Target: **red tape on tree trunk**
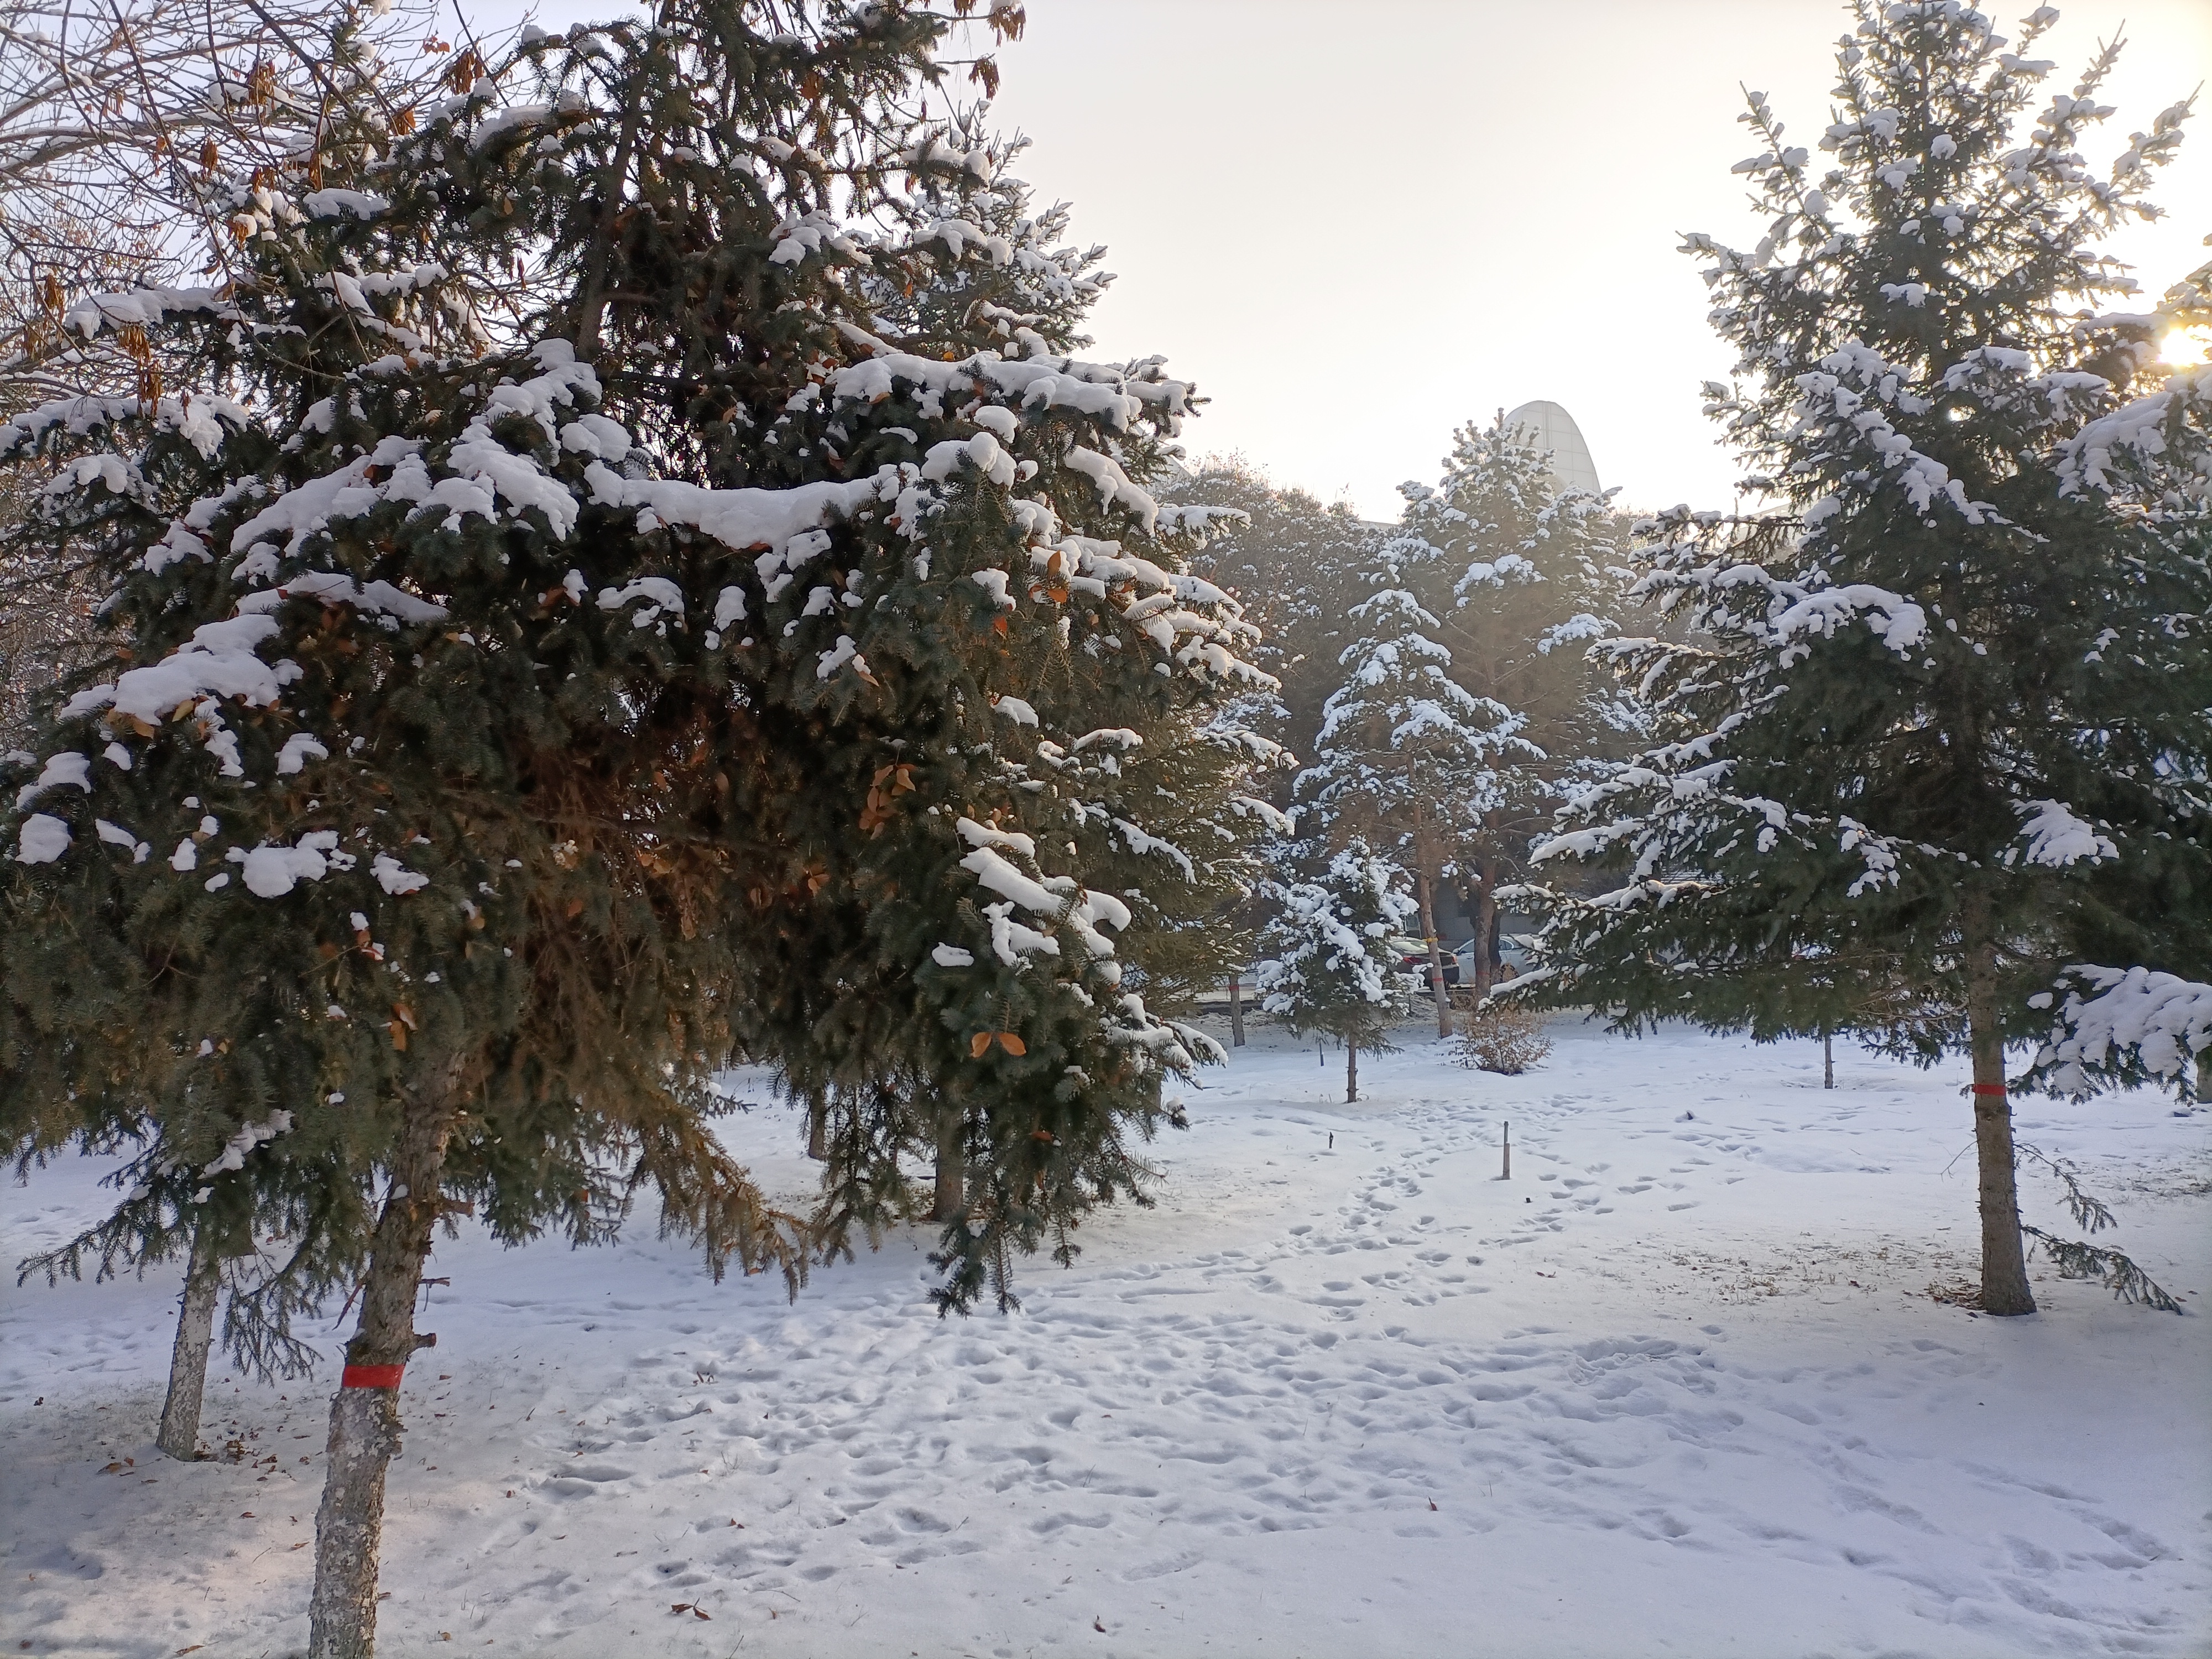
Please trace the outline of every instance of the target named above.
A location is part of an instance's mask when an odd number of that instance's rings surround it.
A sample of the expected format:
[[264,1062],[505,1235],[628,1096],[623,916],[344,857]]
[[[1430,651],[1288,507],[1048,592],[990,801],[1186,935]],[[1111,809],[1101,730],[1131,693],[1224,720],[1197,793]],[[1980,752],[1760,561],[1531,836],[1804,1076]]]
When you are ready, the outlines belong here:
[[404,1364],[368,1365],[347,1364],[343,1370],[341,1389],[397,1389],[401,1384]]
[[2008,1094],[2007,1085],[1975,1083],[1971,1085],[1972,1092],[1976,1095],[2002,1097]]

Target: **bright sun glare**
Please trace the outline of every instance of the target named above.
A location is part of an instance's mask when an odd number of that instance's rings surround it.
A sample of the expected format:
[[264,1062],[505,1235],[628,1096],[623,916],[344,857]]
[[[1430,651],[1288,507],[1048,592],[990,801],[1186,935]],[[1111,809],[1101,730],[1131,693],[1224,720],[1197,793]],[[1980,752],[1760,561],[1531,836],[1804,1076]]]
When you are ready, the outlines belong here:
[[2212,343],[2207,338],[2212,331],[2198,329],[2175,329],[2166,335],[2161,342],[2160,362],[2173,368],[2191,368],[2205,363]]

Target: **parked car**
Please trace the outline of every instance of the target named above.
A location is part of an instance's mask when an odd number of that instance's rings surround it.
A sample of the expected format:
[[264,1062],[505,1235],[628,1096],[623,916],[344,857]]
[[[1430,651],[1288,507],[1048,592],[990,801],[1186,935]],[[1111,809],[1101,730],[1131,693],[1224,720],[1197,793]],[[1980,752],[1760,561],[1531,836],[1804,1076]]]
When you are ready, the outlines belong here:
[[[1472,935],[1455,945],[1442,946],[1442,963],[1446,987],[1473,983],[1475,977],[1474,941]],[[1401,936],[1391,941],[1401,951],[1398,965],[1401,971],[1414,974],[1425,988],[1431,968],[1425,942]],[[1527,970],[1530,958],[1521,940],[1511,936],[1500,936],[1497,957],[1506,972],[1501,976],[1511,977]]]
[[[1401,971],[1414,975],[1425,988],[1428,985],[1431,965],[1428,948],[1425,941],[1401,935],[1390,941],[1399,951],[1398,966]],[[1455,986],[1473,978],[1473,942],[1471,938],[1457,946],[1442,945],[1442,963],[1446,986]]]

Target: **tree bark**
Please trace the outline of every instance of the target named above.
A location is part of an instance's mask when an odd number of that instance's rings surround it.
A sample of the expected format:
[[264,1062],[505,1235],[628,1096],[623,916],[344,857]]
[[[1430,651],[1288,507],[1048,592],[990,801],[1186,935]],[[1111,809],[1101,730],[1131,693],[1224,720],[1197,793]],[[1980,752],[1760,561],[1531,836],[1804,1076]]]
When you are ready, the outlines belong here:
[[1998,1316],[2027,1315],[2037,1310],[2027,1276],[2019,1218],[2014,1146],[2005,1083],[1996,943],[1987,896],[1970,890],[1964,905],[1966,994],[1982,1236],[1982,1311]]
[[174,1342],[169,1382],[156,1439],[157,1449],[173,1458],[186,1461],[196,1459],[215,1310],[221,1277],[209,1229],[201,1224],[195,1228]]
[[1498,862],[1492,858],[1479,862],[1473,945],[1474,957],[1473,1002],[1479,1007],[1486,1000],[1494,981],[1492,963],[1496,921],[1495,888]]
[[346,1371],[331,1407],[325,1486],[317,1518],[315,1577],[310,1607],[309,1659],[373,1659],[379,1559],[387,1468],[400,1449],[398,1369],[436,1337],[415,1334],[414,1312],[422,1270],[441,1209],[441,1174],[458,1109],[459,1061],[419,1094],[407,1097],[387,1196],[374,1233],[356,1332],[346,1348]]
[[941,1224],[957,1218],[964,1209],[965,1124],[959,1114],[941,1107],[936,1127],[934,1190],[932,1218]]
[[1832,1090],[1835,1087],[1832,1046],[1832,1034],[1824,1030],[1823,1034],[1824,1061],[1824,1089]]
[[1346,1103],[1355,1103],[1358,1099],[1358,1085],[1357,1059],[1358,1049],[1356,1040],[1347,1039],[1346,1044],[1347,1057],[1346,1085],[1347,1089]]
[[806,1157],[814,1161],[827,1163],[829,1157],[827,1140],[827,1103],[817,1100],[810,1104],[808,1115],[808,1134]]
[[1434,915],[1432,881],[1425,869],[1416,876],[1420,920],[1428,949],[1432,993],[1435,1000],[1439,1038],[1450,1036],[1452,1029],[1450,1002],[1445,981]]
[[1242,1003],[1240,975],[1233,970],[1230,979],[1231,1026],[1233,1047],[1246,1046],[1246,1038]]

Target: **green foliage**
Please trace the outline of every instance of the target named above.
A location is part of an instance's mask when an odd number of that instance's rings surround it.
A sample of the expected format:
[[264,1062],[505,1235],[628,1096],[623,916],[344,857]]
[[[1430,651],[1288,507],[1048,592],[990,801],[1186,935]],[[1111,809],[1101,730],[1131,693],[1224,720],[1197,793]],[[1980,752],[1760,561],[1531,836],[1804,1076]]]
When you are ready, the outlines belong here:
[[1589,776],[1595,763],[1620,756],[1639,730],[1640,714],[1592,656],[1591,647],[1616,633],[1624,570],[1618,545],[1622,526],[1604,495],[1560,488],[1544,452],[1500,414],[1487,426],[1459,428],[1436,487],[1407,483],[1403,537],[1413,592],[1438,619],[1433,636],[1450,654],[1453,678],[1471,695],[1506,711],[1517,741],[1500,752],[1480,811],[1460,823],[1450,852],[1463,878],[1492,886],[1525,872],[1527,847],[1556,807],[1562,788]]
[[[446,1158],[449,1185],[503,1237],[605,1237],[647,1183],[714,1261],[790,1260],[787,1240],[704,1129],[707,1077],[734,1053],[771,1062],[830,1119],[833,1150],[815,1239],[834,1251],[904,1206],[899,1159],[948,1110],[964,1121],[974,1201],[945,1231],[945,1306],[1008,1290],[1011,1256],[1068,1237],[1091,1204],[1145,1195],[1133,1145],[1164,1119],[1160,1079],[1212,1054],[1206,1039],[1151,1015],[1124,975],[1168,984],[1208,969],[1195,935],[1251,883],[1249,841],[1267,814],[1243,784],[1273,754],[1220,716],[1229,697],[1272,684],[1240,658],[1256,636],[1231,598],[1185,570],[1215,514],[1154,498],[1191,393],[1152,362],[1097,366],[1063,356],[1099,283],[989,149],[909,112],[939,80],[943,19],[921,12],[708,4],[525,44],[396,131],[236,198],[258,275],[225,291],[93,304],[87,331],[134,316],[196,339],[199,374],[250,397],[18,422],[9,444],[52,453],[120,421],[142,443],[85,471],[46,531],[99,549],[119,587],[110,612],[147,672],[193,681],[191,732],[148,703],[130,765],[40,793],[12,889],[30,932],[9,1040],[85,1071],[70,1031],[97,998],[130,1007],[158,986],[143,1044],[178,1063],[203,1034],[269,1043],[327,1097],[247,1162],[271,1183],[331,1126],[358,1182],[394,1144],[386,1106],[458,1075],[470,1103]],[[246,895],[142,859],[95,880],[85,859],[104,812],[148,849],[204,832],[273,878]],[[216,1025],[191,988],[216,960],[252,962],[271,989],[262,1027]],[[91,757],[137,681],[65,708],[41,749]],[[117,1090],[101,1132],[179,1138],[185,1118]],[[132,933],[100,881],[155,895],[161,929]],[[74,954],[87,933],[116,943],[96,973]],[[206,1133],[246,1121],[240,1097],[207,1111]],[[52,1114],[53,1088],[25,1086],[25,1112]],[[88,1132],[42,1118],[40,1146]]]
[[[2153,1280],[2124,1253],[2082,1241],[2062,1239],[2033,1225],[2023,1224],[2021,1232],[2039,1243],[2064,1278],[2096,1278],[2113,1291],[2116,1299],[2178,1314],[2185,1311],[2179,1303]],[[2021,1155],[2045,1166],[2065,1185],[2065,1203],[2077,1227],[2092,1236],[2118,1224],[2108,1206],[2081,1187],[2077,1170],[2069,1163],[2052,1158],[2024,1143],[2018,1149]]]
[[2009,1034],[2040,1028],[2025,997],[2124,910],[2138,951],[2193,959],[2202,948],[2212,686],[2200,628],[2207,580],[2202,486],[2187,482],[2203,452],[2203,392],[2151,372],[2156,319],[2078,309],[2129,287],[2098,241],[2124,218],[2153,212],[2143,191],[2179,139],[2179,106],[2130,141],[2108,180],[2079,158],[2111,50],[2075,89],[2027,121],[2047,70],[1969,12],[1867,7],[1839,58],[1837,118],[1820,143],[1834,164],[1820,174],[1759,100],[1745,118],[1766,148],[1744,165],[1771,228],[1750,253],[1692,236],[1716,293],[1715,326],[1740,349],[1739,381],[1707,395],[1776,512],[1751,519],[1679,510],[1640,525],[1640,594],[1670,620],[1670,634],[1606,646],[1662,741],[1581,793],[1541,859],[1595,867],[1622,884],[1594,898],[1550,893],[1540,999],[1601,1006],[1626,1028],[1678,1016],[1765,1037],[1853,1029],[1917,1059],[1966,1048],[1973,983]]
[[1272,953],[1257,966],[1261,1007],[1297,1034],[1323,1033],[1356,1051],[1385,1052],[1389,1029],[1411,1012],[1408,979],[1397,969],[1398,951],[1391,936],[1402,932],[1414,914],[1414,902],[1401,891],[1402,872],[1355,836],[1330,860],[1322,880],[1280,885],[1275,893],[1280,908],[1261,934],[1261,949]]

